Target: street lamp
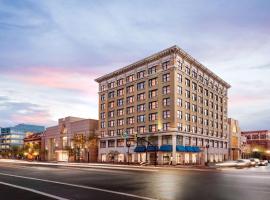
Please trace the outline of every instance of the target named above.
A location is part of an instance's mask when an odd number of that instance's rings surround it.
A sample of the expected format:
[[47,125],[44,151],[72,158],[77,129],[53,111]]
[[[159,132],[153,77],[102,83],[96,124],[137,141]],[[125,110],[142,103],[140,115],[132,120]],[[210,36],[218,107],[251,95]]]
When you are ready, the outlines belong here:
[[128,148],[128,156],[127,154],[128,166],[129,164],[129,152],[131,144],[131,141],[127,139],[126,141],[126,145]]

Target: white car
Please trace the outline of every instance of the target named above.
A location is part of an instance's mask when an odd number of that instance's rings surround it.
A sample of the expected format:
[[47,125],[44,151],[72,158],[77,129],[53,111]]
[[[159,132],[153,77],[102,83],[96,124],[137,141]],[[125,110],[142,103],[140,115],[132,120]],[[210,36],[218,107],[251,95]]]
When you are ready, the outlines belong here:
[[249,160],[251,161],[251,165],[254,166],[258,166],[260,164],[260,160],[256,158],[250,158]]
[[268,165],[268,161],[266,160],[260,160],[260,164],[258,165],[263,166],[267,166]]
[[240,168],[245,167],[251,167],[252,165],[250,160],[246,159],[239,159],[238,161],[237,159],[236,167]]
[[225,161],[220,163],[216,163],[216,166],[219,167],[236,167],[237,165],[237,161],[229,160],[227,161]]

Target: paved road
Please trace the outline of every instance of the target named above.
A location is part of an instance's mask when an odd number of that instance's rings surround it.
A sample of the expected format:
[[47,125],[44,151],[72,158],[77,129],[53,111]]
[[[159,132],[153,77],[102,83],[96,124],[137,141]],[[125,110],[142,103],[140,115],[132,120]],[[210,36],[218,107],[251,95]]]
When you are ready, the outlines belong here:
[[270,167],[262,167],[246,169],[233,169],[218,171],[204,171],[163,169],[143,171],[122,170],[112,169],[93,169],[69,168],[61,166],[33,166],[10,163],[0,163],[0,196],[10,200],[47,199],[58,199],[62,200],[69,199],[78,199],[82,200],[87,199],[99,200],[106,199],[118,200],[125,199],[162,199],[197,200],[195,199],[206,200],[266,200],[270,200]]

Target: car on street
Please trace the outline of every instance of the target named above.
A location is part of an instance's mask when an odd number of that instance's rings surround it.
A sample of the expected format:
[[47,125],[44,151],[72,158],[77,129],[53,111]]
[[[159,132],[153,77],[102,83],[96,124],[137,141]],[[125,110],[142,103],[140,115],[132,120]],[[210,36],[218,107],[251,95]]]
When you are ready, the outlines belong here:
[[260,164],[260,160],[256,158],[250,158],[249,160],[251,161],[251,165],[254,166],[254,167],[259,165]]
[[236,167],[237,165],[237,161],[232,160],[228,160],[220,163],[216,163],[215,166],[218,167]]
[[268,160],[260,160],[260,161],[259,165],[262,166],[267,166],[268,164]]
[[251,166],[251,161],[247,159],[239,159],[238,161],[237,159],[236,167],[238,168],[247,167],[251,167],[252,165]]

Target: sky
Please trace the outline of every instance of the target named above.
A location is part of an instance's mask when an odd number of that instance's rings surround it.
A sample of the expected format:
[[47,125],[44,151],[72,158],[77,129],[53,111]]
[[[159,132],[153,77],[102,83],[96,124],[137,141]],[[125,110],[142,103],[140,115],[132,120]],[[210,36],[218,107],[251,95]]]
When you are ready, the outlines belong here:
[[22,123],[39,124],[47,126],[55,125],[58,119],[67,116],[73,116],[98,119],[98,84],[93,80],[100,76],[125,66],[170,46],[177,45],[186,51],[231,85],[229,92],[229,117],[238,119],[242,130],[270,129],[270,1],[266,0],[203,0],[180,0],[176,1],[148,0],[115,1],[51,0],[42,1],[30,0],[0,0],[0,128]]

